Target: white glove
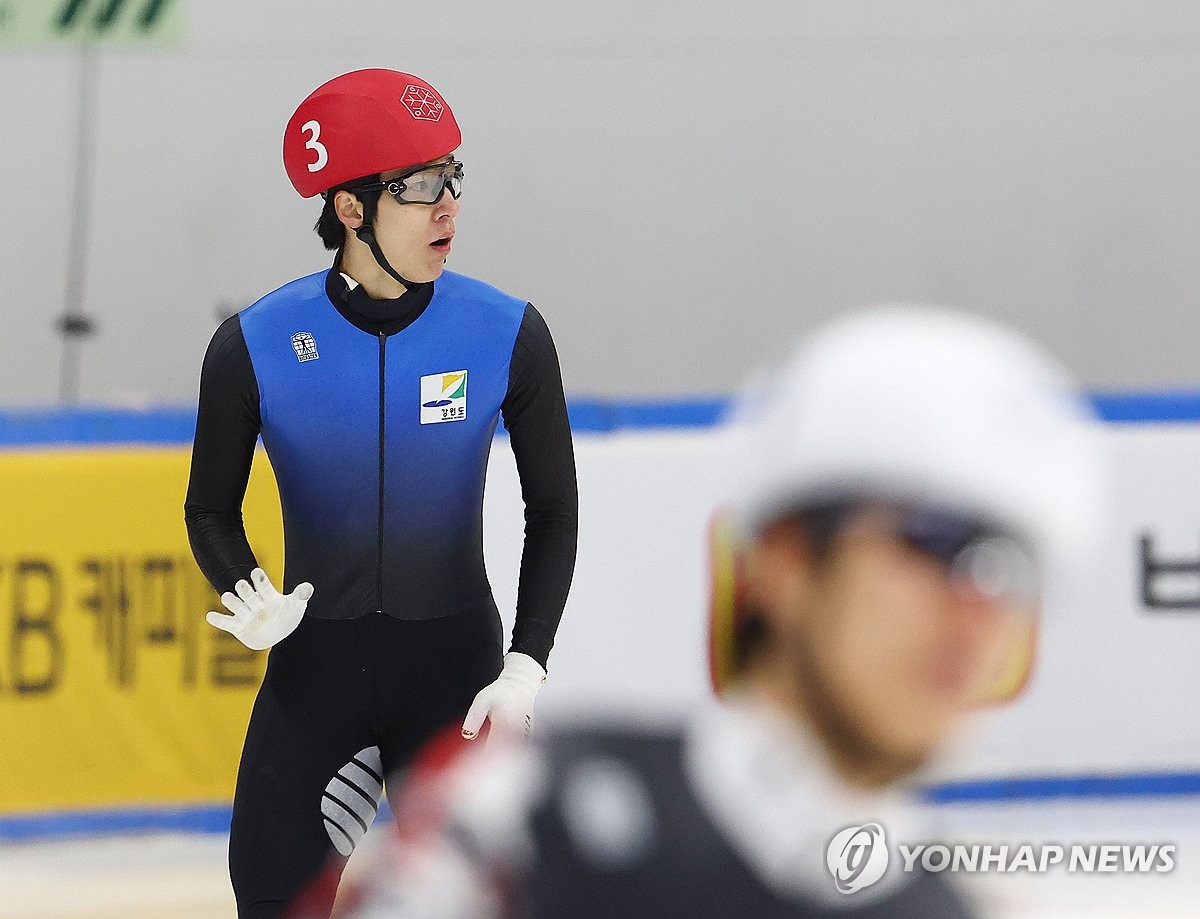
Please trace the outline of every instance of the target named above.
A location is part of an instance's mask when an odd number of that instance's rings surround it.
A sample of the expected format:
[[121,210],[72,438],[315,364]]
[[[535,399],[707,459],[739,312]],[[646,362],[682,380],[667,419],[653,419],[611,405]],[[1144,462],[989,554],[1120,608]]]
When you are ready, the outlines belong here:
[[535,696],[546,679],[546,671],[531,657],[518,651],[505,654],[502,671],[496,680],[479,691],[469,709],[462,726],[462,736],[468,739],[475,739],[486,718],[491,724],[493,731],[529,735]]
[[313,586],[306,582],[297,585],[291,594],[283,595],[276,590],[263,569],[255,568],[251,574],[252,585],[243,579],[234,584],[236,593],[226,592],[221,597],[222,603],[232,616],[213,611],[207,613],[206,620],[209,624],[231,634],[251,650],[263,650],[269,648],[290,634],[299,624],[314,590]]

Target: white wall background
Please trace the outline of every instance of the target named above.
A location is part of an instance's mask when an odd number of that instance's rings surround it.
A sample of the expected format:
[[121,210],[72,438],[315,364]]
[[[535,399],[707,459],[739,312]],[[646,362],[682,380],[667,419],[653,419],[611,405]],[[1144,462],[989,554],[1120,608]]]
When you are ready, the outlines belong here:
[[[244,305],[282,282],[328,263],[310,227],[318,208],[294,196],[280,163],[281,127],[304,94],[338,71],[386,65],[420,73],[444,91],[464,128],[468,185],[451,267],[483,277],[539,304],[556,332],[570,393],[639,395],[725,392],[782,339],[842,307],[899,298],[954,302],[1007,320],[1051,345],[1090,385],[1194,385],[1200,279],[1200,107],[1200,6],[1188,0],[875,0],[790,0],[518,3],[472,0],[448,3],[191,0],[188,44],[180,49],[100,51],[96,69],[97,135],[84,156],[95,182],[81,308],[98,320],[100,333],[84,346],[80,390],[84,401],[192,401],[203,350],[221,308]],[[6,217],[0,227],[0,405],[46,404],[57,400],[61,346],[52,324],[64,308],[80,63],[75,51],[0,49],[0,161]]]

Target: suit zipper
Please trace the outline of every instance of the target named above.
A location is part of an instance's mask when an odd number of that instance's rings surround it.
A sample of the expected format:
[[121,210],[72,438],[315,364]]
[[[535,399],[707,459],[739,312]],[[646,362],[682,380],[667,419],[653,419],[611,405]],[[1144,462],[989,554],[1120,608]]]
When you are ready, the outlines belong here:
[[385,435],[385,380],[386,358],[386,336],[382,331],[379,335],[379,458],[378,467],[379,471],[378,490],[379,501],[378,510],[377,572],[377,607],[379,614],[383,612],[384,507]]

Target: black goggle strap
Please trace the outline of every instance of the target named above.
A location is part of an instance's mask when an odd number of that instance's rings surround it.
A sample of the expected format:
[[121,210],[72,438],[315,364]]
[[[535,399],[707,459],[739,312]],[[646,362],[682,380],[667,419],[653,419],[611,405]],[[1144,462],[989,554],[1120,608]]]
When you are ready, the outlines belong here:
[[409,289],[418,286],[416,282],[406,279],[391,266],[381,248],[373,231],[373,226],[377,210],[378,196],[372,195],[359,197],[363,205],[363,223],[353,231],[358,239],[367,245],[380,267],[390,276]]

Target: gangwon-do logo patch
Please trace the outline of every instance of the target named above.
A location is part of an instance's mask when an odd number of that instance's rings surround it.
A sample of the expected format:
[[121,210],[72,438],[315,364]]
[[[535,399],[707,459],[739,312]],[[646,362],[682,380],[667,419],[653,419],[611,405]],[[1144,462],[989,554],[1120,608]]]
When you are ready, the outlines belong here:
[[420,380],[420,424],[430,424],[464,420],[467,416],[467,370],[459,370],[422,376]]
[[299,362],[304,362],[318,359],[319,356],[314,336],[306,331],[300,331],[293,334],[291,338],[292,346]]

